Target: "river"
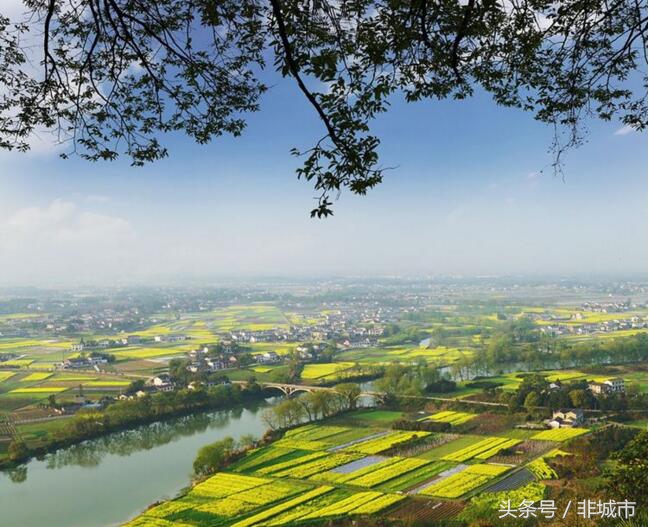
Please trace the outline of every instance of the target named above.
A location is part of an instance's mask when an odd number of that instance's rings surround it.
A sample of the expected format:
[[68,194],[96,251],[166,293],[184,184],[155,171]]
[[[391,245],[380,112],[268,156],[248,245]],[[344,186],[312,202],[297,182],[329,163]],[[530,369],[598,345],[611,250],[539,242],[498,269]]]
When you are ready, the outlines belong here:
[[225,411],[202,413],[141,426],[131,430],[115,433],[51,453],[41,460],[33,460],[10,472],[0,472],[0,527],[103,527],[119,525],[143,510],[154,501],[173,496],[190,483],[193,461],[199,448],[226,436],[237,438],[248,433],[260,438],[267,428],[261,418],[264,404]]

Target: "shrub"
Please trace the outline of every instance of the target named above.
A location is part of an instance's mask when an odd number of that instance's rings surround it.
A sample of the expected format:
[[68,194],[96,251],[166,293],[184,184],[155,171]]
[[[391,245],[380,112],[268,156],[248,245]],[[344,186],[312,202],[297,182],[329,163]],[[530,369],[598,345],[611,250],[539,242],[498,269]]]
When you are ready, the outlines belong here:
[[437,432],[448,432],[451,428],[451,424],[446,422],[436,421],[413,421],[406,419],[398,419],[393,423],[392,428],[399,430]]

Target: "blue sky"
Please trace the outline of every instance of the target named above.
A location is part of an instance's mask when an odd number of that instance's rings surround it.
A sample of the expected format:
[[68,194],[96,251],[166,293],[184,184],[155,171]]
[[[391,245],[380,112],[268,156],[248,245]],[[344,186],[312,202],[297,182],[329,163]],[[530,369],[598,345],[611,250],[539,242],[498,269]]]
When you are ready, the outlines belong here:
[[363,198],[344,193],[335,204],[335,217],[316,221],[307,216],[314,203],[310,184],[297,180],[294,171],[299,161],[289,155],[290,147],[307,147],[323,133],[319,121],[291,83],[279,82],[264,98],[262,111],[250,117],[248,129],[240,139],[224,138],[202,147],[180,136],[165,138],[171,158],[143,168],[131,168],[126,161],[101,164],[59,159],[47,136],[41,136],[31,154],[0,153],[0,284],[38,284],[152,282],[185,277],[351,274],[388,275],[413,274],[564,274],[645,272],[647,265],[647,135],[627,132],[619,123],[590,122],[587,144],[565,155],[565,180],[539,171],[548,165],[551,130],[521,111],[496,107],[484,94],[462,102],[425,101],[411,106],[397,101],[373,126],[382,141],[382,163],[398,167],[386,175],[384,183]]

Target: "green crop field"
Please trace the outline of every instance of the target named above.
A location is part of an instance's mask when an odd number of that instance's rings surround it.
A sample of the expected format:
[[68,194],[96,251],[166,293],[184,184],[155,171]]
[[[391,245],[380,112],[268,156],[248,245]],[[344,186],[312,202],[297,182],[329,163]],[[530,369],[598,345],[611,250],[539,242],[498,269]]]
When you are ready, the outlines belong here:
[[379,422],[388,424],[397,419],[403,416],[403,412],[384,410],[356,410],[356,411],[346,414],[346,417],[350,419],[379,423]]
[[21,382],[25,382],[40,381],[47,379],[52,376],[52,373],[32,373],[21,379]]
[[589,429],[575,428],[559,428],[561,429],[546,430],[538,433],[532,436],[531,439],[549,441],[558,441],[560,442],[569,440],[589,432]]
[[441,411],[443,412],[438,412],[420,420],[428,420],[444,422],[448,423],[452,425],[458,425],[466,422],[477,416],[471,413],[451,411]]
[[[302,525],[319,524],[323,521],[369,514],[387,514],[403,501],[435,498],[451,500],[470,497],[487,487],[506,478],[516,466],[490,463],[484,461],[502,449],[521,441],[502,437],[448,435],[447,443],[434,449],[445,459],[423,455],[402,456],[388,454],[394,446],[416,445],[423,441],[443,441],[447,434],[358,428],[333,424],[313,423],[286,431],[280,439],[259,448],[252,449],[230,466],[201,482],[176,499],[158,504],[127,524],[128,527],[187,525],[280,526],[295,523]],[[550,479],[556,475],[543,459],[556,455],[554,451],[527,462],[526,467],[540,480]]]
[[34,387],[18,388],[10,391],[9,394],[41,394],[46,393],[48,394],[61,392],[69,389],[65,387],[51,387]]
[[466,494],[480,487],[494,478],[508,471],[510,467],[498,465],[492,465],[480,464],[478,465],[472,465],[457,473],[435,482],[429,486],[425,487],[420,493],[424,495],[447,498],[457,498]]
[[354,363],[348,362],[339,362],[337,363],[329,363],[307,364],[305,365],[301,375],[302,379],[307,380],[330,378],[335,378],[340,373],[354,366]]
[[7,380],[16,374],[14,373],[16,372],[12,372],[0,371],[0,383]]
[[12,360],[7,360],[2,363],[4,367],[9,367],[20,368],[27,367],[35,361],[32,359],[10,359]]

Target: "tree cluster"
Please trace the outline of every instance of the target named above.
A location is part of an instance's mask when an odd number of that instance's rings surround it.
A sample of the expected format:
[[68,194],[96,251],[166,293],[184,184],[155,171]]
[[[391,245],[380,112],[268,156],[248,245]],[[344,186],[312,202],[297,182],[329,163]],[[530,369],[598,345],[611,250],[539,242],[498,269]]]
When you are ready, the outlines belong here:
[[359,385],[352,383],[344,383],[335,386],[333,390],[318,390],[306,393],[297,397],[287,399],[264,411],[263,420],[271,430],[279,430],[300,424],[304,422],[311,422],[338,414],[356,408],[357,400],[361,392]]

